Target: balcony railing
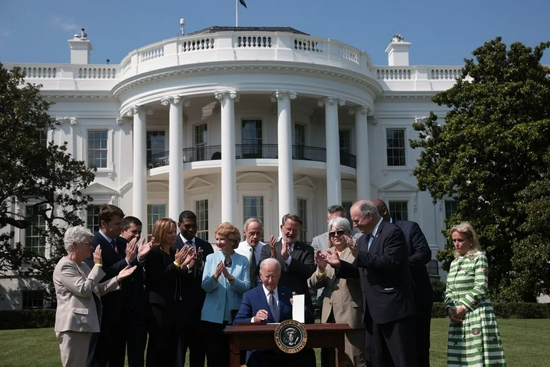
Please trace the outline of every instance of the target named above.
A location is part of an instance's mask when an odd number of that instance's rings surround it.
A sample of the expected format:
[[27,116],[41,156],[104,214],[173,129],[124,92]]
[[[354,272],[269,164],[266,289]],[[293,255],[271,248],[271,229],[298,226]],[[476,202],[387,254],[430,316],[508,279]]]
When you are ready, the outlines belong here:
[[[248,144],[236,144],[235,159],[278,159],[278,144],[264,144],[260,145]],[[221,145],[213,145],[211,146],[199,146],[183,149],[183,163],[217,160],[221,160]],[[317,147],[301,145],[294,145],[292,148],[292,157],[296,160],[302,160],[322,162],[326,162],[326,149],[321,147]],[[161,167],[169,164],[169,151],[154,154],[149,157],[147,163],[149,168]],[[341,165],[356,168],[356,156],[344,150],[340,151],[340,161]]]

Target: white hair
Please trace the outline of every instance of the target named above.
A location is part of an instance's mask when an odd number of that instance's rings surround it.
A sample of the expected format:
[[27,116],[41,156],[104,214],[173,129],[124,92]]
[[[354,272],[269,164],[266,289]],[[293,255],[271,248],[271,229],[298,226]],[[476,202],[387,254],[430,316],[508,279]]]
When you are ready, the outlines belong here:
[[66,231],[64,237],[64,247],[68,253],[73,251],[73,248],[72,244],[82,242],[86,240],[87,236],[91,236],[93,235],[90,230],[82,226],[77,226],[73,227],[69,227]]

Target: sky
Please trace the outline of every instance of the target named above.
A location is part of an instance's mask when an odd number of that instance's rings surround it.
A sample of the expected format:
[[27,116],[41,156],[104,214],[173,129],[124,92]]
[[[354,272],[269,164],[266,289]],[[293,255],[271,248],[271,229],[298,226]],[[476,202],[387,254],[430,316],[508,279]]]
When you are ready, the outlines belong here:
[[[550,0],[300,0],[245,0],[248,8],[239,7],[239,26],[289,26],[315,37],[335,39],[368,53],[375,65],[388,65],[385,50],[394,34],[401,34],[410,45],[410,65],[463,65],[465,58],[470,58],[473,50],[498,36],[508,45],[517,41],[533,47],[541,42],[550,41]],[[92,44],[91,63],[103,64],[109,58],[112,64],[117,64],[131,51],[162,40],[178,36],[180,32],[179,18],[185,18],[185,32],[189,33],[213,26],[235,26],[235,0],[70,0],[0,0],[0,62],[31,63],[70,63],[70,52],[67,40],[84,27]],[[543,63],[550,64],[550,49],[543,58]]]

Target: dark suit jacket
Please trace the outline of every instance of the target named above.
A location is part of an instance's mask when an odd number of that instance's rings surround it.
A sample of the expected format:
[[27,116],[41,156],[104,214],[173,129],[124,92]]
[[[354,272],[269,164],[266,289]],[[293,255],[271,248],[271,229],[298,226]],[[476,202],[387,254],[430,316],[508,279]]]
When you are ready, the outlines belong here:
[[415,314],[416,310],[413,285],[409,271],[405,238],[403,232],[396,226],[390,223],[382,221],[372,242],[370,251],[367,250],[369,236],[362,236],[357,243],[359,253],[353,265],[342,261],[338,272],[338,276],[346,278],[359,276],[364,299],[363,308],[363,316],[365,323],[371,318],[376,324],[382,324],[394,321]]
[[[302,242],[296,242],[290,255],[292,258],[290,265],[288,267],[281,255],[282,242],[280,241],[276,243],[277,259],[281,265],[282,272],[279,285],[290,289],[298,294],[304,294],[308,309],[313,310],[312,300],[309,294],[308,280],[316,269],[314,258],[314,249],[309,245]],[[267,245],[262,248],[261,255],[261,261],[267,258],[271,257],[270,252],[270,246]]]
[[[102,268],[105,273],[101,283],[117,276],[119,272],[128,265],[125,259],[126,243],[128,242],[123,238],[118,236],[114,238],[118,251],[118,255],[114,250],[112,245],[98,232],[92,238],[92,249],[90,257],[85,261],[92,269],[93,265],[93,254],[97,246],[100,246],[102,255]],[[137,277],[142,276],[139,272],[134,272],[132,275],[124,280],[121,285],[121,291],[109,293],[101,297],[103,306],[102,323],[107,322],[109,323],[118,321],[124,313],[128,310],[130,302],[130,287],[127,285]],[[132,265],[137,265],[137,259],[136,259]]]
[[421,229],[417,223],[412,221],[397,221],[395,224],[404,232],[408,250],[408,262],[411,275],[420,304],[433,302],[433,292],[429,275],[426,268],[426,264],[431,260],[432,254],[427,241]]
[[[242,302],[237,314],[233,322],[235,325],[241,323],[250,323],[253,316],[255,316],[258,311],[263,309],[268,311],[268,316],[267,323],[272,323],[276,322],[269,312],[269,307],[267,299],[264,292],[263,285],[260,285],[244,293]],[[278,285],[277,292],[279,300],[279,322],[292,319],[292,305],[290,301],[292,297],[292,291],[288,288]],[[305,319],[306,323],[314,323],[314,316],[306,307],[305,314]]]
[[[201,318],[201,313],[206,295],[201,286],[202,281],[203,271],[197,269],[197,271],[186,272],[182,272],[182,297],[185,301],[182,306],[183,310],[183,314],[182,321],[184,325],[199,325]],[[203,253],[202,258],[204,265],[205,263],[207,255],[214,253],[211,244],[195,236],[195,244],[197,249],[202,249]],[[174,249],[180,249],[185,245],[179,233],[174,245]]]
[[181,276],[182,272],[174,263],[174,258],[175,250],[172,249],[170,254],[164,253],[159,246],[154,246],[145,259],[146,280],[145,280],[148,303],[162,306],[170,309],[181,304],[182,297],[181,284],[182,283]]

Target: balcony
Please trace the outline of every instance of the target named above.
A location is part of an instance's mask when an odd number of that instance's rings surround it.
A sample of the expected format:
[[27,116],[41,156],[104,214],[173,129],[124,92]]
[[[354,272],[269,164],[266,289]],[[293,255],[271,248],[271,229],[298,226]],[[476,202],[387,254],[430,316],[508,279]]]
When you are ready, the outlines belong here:
[[[235,159],[278,159],[278,144],[265,144],[261,145],[247,144],[236,144],[236,148]],[[211,146],[200,146],[183,149],[183,163],[219,160],[221,159],[221,145],[213,145]],[[326,162],[326,149],[321,147],[317,147],[301,145],[295,145],[292,147],[293,153],[293,159],[300,160],[322,162]],[[152,154],[147,161],[148,168],[154,168],[169,165],[169,151]],[[340,153],[340,164],[346,166],[356,169],[356,156],[342,149]]]

